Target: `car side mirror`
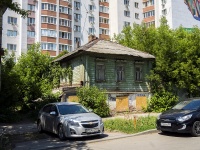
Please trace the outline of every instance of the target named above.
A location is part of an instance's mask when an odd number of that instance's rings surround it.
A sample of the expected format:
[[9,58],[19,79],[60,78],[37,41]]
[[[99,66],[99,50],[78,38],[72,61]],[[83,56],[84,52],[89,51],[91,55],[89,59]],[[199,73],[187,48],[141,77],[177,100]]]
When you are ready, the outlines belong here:
[[56,116],[58,114],[54,111],[52,111],[51,110],[50,115],[52,115]]

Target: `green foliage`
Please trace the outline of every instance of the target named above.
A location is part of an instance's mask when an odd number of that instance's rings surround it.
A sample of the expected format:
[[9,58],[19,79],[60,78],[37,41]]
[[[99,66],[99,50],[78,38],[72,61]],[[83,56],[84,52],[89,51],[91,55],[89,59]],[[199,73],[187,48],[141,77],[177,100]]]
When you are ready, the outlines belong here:
[[157,93],[161,90],[165,90],[174,93],[181,89],[186,89],[188,96],[200,96],[200,68],[199,70],[200,62],[200,29],[194,26],[193,30],[189,32],[182,27],[181,26],[175,30],[170,29],[165,18],[162,18],[160,27],[156,28],[152,26],[148,28],[143,24],[141,25],[133,25],[133,27],[128,27],[124,28],[121,34],[115,36],[115,40],[121,44],[132,48],[137,49],[153,54],[156,58],[153,69],[148,77],[151,87],[153,93]]
[[131,134],[147,130],[154,129],[156,128],[155,121],[156,123],[156,117],[150,116],[146,117],[139,117],[136,122],[132,119],[124,119],[120,118],[112,119],[108,119],[104,121],[104,126],[106,130],[114,131],[118,131],[126,133]]
[[[2,89],[0,93],[0,114],[5,114],[0,118],[3,122],[5,118],[12,118],[7,116],[6,112],[15,113],[16,111],[20,111],[24,113],[31,112],[32,114],[32,110],[36,111],[40,109],[43,104],[50,102],[54,102],[59,100],[60,93],[52,94],[52,89],[59,87],[60,83],[60,78],[68,77],[68,78],[72,79],[72,72],[71,68],[61,68],[58,63],[52,63],[52,59],[49,55],[45,55],[41,53],[39,44],[33,44],[30,48],[26,54],[22,54],[15,65],[14,59],[14,55],[10,55],[6,53],[2,60]],[[37,103],[33,103],[32,101],[38,99],[40,97],[43,101]]]
[[79,102],[83,105],[89,109],[92,109],[94,113],[98,114],[99,116],[104,117],[109,116],[109,107],[106,101],[107,99],[106,95],[104,90],[101,90],[96,87],[80,87],[82,88],[77,88],[77,95],[79,99]]
[[173,106],[178,102],[178,97],[174,95],[169,92],[164,91],[160,91],[160,92],[155,93],[148,102],[148,105],[145,111],[150,112],[163,112],[169,109]]

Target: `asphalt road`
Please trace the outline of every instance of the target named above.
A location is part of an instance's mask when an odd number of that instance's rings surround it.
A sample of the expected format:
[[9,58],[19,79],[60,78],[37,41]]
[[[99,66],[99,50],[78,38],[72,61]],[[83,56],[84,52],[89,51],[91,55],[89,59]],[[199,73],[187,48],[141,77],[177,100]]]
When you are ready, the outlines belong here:
[[82,145],[75,145],[75,146],[59,148],[58,150],[200,150],[200,137],[191,137],[191,135],[187,134],[165,134],[165,135],[158,133],[150,133],[152,134],[148,134],[130,137],[123,138],[119,139],[104,141],[92,143],[86,143]]

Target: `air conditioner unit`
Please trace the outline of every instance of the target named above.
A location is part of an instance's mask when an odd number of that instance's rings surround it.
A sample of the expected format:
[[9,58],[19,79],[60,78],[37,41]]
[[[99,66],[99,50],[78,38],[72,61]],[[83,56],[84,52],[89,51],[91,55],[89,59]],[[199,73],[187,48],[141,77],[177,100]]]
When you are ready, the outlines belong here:
[[91,21],[90,24],[93,25],[94,25],[95,22]]
[[79,10],[81,8],[77,7],[76,6],[76,10]]
[[165,4],[162,4],[162,9],[164,9],[165,8]]
[[71,2],[68,2],[68,6],[71,7],[72,6]]
[[78,22],[78,18],[73,19],[77,22]]

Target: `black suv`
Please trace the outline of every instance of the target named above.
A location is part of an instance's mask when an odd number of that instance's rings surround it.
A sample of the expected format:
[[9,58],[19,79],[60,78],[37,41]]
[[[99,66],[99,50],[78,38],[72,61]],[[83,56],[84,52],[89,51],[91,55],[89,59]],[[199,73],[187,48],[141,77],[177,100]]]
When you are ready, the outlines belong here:
[[186,133],[190,133],[194,136],[200,136],[200,98],[194,98],[183,101],[181,101],[169,110],[159,115],[156,122],[157,126],[157,129],[163,132],[175,132]]

